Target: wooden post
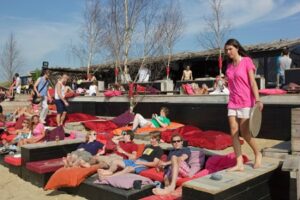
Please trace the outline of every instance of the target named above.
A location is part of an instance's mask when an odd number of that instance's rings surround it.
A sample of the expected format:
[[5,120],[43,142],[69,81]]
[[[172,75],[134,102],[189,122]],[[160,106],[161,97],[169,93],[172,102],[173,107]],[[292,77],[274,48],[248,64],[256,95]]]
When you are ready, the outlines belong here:
[[[296,190],[297,200],[300,200],[300,156],[298,155],[289,155],[284,161],[282,167],[282,171],[289,171],[290,173],[291,174],[296,173],[296,186],[297,192]],[[290,194],[290,197],[292,197],[296,195]]]
[[292,153],[300,152],[300,108],[293,108],[291,114],[292,112],[291,121],[291,147]]

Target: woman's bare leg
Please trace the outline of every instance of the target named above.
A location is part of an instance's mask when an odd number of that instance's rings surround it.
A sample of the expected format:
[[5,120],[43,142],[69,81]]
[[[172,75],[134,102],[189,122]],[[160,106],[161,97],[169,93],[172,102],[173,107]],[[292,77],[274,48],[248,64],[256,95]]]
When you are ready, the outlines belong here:
[[230,133],[231,133],[233,143],[233,147],[236,157],[236,161],[237,161],[236,165],[228,170],[229,171],[243,171],[244,169],[243,160],[242,156],[241,147],[239,139],[239,126],[237,117],[233,116],[229,116],[228,118],[229,118]]
[[251,134],[249,130],[249,119],[242,119],[240,120],[240,124],[241,134],[242,136],[246,141],[249,145],[253,151],[255,156],[255,160],[253,168],[257,168],[261,167],[262,155],[255,141],[255,138],[252,138]]

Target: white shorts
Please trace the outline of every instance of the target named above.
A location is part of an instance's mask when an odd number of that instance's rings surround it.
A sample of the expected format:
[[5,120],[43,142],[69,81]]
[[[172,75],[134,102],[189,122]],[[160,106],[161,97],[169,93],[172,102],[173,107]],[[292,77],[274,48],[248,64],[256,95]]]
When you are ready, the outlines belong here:
[[238,118],[249,119],[250,117],[251,109],[253,108],[245,107],[247,108],[232,109],[228,109],[228,116],[236,116]]

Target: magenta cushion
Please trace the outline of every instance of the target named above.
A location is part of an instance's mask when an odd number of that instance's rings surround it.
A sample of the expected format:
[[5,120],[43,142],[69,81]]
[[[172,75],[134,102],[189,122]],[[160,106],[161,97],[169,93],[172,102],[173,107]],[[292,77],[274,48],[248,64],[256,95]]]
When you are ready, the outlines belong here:
[[44,160],[40,161],[28,162],[26,164],[26,168],[31,171],[35,172],[39,174],[49,173],[50,172],[54,172],[63,166],[62,158],[58,158],[56,159]]
[[130,113],[129,109],[128,111],[125,112],[111,120],[111,121],[119,127],[125,126],[126,125],[133,121],[134,117],[134,114]]

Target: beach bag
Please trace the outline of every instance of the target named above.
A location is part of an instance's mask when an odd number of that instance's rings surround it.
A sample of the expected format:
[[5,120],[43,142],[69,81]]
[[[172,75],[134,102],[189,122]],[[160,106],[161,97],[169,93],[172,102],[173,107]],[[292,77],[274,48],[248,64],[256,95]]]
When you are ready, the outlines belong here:
[[[40,96],[39,98],[35,90],[33,90],[32,103],[35,104],[39,104],[41,102],[42,98]],[[47,85],[48,81],[49,80],[47,80],[38,92],[40,93],[45,87]]]
[[64,140],[65,136],[65,132],[63,128],[63,126],[59,126],[51,130],[46,130],[46,134],[45,139],[47,141],[51,141]]

